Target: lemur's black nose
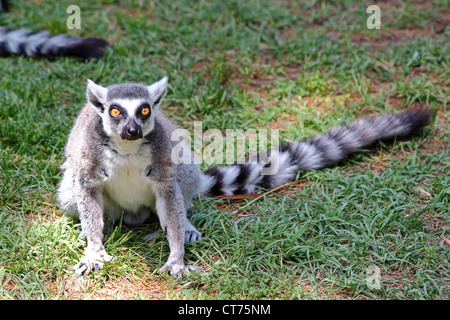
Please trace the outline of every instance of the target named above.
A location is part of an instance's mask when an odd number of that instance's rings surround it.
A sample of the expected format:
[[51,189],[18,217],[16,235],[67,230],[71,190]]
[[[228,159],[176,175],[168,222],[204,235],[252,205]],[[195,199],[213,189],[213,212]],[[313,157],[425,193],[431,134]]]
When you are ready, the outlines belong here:
[[139,139],[143,137],[142,129],[141,126],[132,119],[124,128],[121,135],[123,139],[128,140],[135,140]]
[[136,128],[127,128],[126,133],[130,135],[130,136],[134,136],[138,135],[138,129]]

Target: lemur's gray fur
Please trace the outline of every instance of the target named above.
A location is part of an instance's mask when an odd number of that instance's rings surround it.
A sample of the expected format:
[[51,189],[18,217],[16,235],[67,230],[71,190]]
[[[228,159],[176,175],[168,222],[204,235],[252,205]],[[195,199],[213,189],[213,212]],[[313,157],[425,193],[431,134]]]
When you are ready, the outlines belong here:
[[333,128],[330,132],[302,141],[289,143],[272,152],[271,158],[279,162],[278,172],[272,175],[262,175],[261,170],[270,164],[259,162],[255,164],[246,163],[210,169],[201,174],[196,164],[174,164],[171,159],[171,152],[176,143],[171,140],[171,134],[177,127],[164,116],[158,108],[167,91],[167,77],[149,86],[138,84],[117,84],[105,88],[88,80],[87,91],[87,103],[81,111],[70,134],[65,153],[66,159],[62,167],[63,175],[58,192],[58,199],[64,211],[80,218],[83,232],[88,243],[84,258],[74,267],[76,274],[84,274],[101,267],[104,263],[113,259],[105,250],[102,242],[104,223],[120,220],[123,211],[123,222],[133,226],[142,224],[152,212],[156,212],[162,229],[166,231],[169,242],[170,256],[160,271],[169,270],[172,275],[181,278],[182,274],[199,268],[184,264],[184,244],[202,238],[200,234],[187,219],[186,211],[194,197],[251,193],[256,187],[273,188],[283,184],[296,177],[297,172],[329,166],[341,160],[348,154],[371,144],[377,140],[409,135],[429,123],[431,112],[427,109],[409,110],[404,113],[358,120],[347,126]]

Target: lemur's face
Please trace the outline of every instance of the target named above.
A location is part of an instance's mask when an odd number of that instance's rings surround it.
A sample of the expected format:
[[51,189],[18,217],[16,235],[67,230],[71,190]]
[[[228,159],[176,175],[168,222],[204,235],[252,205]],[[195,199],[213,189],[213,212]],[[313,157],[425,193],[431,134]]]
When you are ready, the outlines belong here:
[[94,106],[96,111],[102,118],[104,130],[110,136],[118,136],[122,139],[131,141],[141,139],[153,129],[154,123],[153,112],[160,104],[167,91],[167,79],[166,77],[150,86],[138,84],[118,84],[105,88],[97,85],[88,79],[87,97],[90,103]]
[[141,138],[150,132],[153,126],[153,117],[151,120],[152,110],[151,100],[147,99],[113,99],[108,104],[107,109],[103,112],[108,114],[103,117],[104,123],[113,131],[123,139],[128,140],[136,140]]

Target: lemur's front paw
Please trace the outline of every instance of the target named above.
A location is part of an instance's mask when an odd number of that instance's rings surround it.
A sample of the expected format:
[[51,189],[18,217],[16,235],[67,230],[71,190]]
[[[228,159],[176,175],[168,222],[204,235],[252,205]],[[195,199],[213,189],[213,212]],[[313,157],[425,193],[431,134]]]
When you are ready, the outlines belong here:
[[187,243],[195,241],[200,240],[202,235],[201,233],[194,229],[195,230],[186,230],[185,233],[185,243]]
[[186,219],[185,222],[185,243],[190,243],[188,242],[196,241],[201,239],[202,235],[199,231],[197,231],[195,227]]
[[76,275],[80,276],[88,274],[93,269],[95,273],[103,266],[105,262],[108,262],[116,260],[116,258],[106,253],[107,252],[103,250],[99,252],[93,251],[88,251],[82,260],[77,264],[73,268]]
[[179,281],[183,278],[183,274],[187,274],[191,272],[192,271],[200,271],[201,269],[200,267],[189,265],[184,265],[184,263],[169,263],[169,260],[164,266],[160,268],[160,273],[165,273],[163,272],[169,271],[171,275],[175,277]]

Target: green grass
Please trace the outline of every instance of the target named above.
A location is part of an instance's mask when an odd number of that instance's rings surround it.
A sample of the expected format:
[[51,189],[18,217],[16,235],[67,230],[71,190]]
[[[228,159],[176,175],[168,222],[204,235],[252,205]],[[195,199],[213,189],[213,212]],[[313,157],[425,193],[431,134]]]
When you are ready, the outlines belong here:
[[[66,7],[77,2],[46,1],[43,5],[17,0],[9,14],[0,16],[0,25],[106,38],[113,46],[101,60],[84,63],[68,58],[51,61],[18,57],[1,58],[0,63],[0,285],[0,299],[138,299],[142,298],[207,299],[449,299],[449,149],[448,145],[449,29],[440,30],[438,24],[449,4],[445,1],[428,1],[418,4],[413,1],[382,4],[382,30],[366,29],[366,5],[359,1],[197,1],[130,1],[81,2],[81,30],[66,30]],[[203,130],[216,129],[278,128],[290,140],[308,137],[360,116],[399,111],[409,106],[428,105],[438,111],[434,124],[411,140],[376,145],[332,168],[304,173],[288,187],[263,196],[259,200],[197,199],[189,212],[192,222],[203,234],[203,239],[186,247],[186,260],[202,267],[202,271],[178,283],[169,276],[156,273],[170,254],[165,236],[156,237],[149,245],[141,243],[145,234],[158,230],[157,219],[145,228],[117,227],[105,240],[107,252],[119,258],[98,272],[80,279],[74,278],[70,269],[83,255],[85,243],[76,230],[78,222],[65,216],[54,202],[65,141],[75,118],[85,99],[85,86],[87,77],[103,85],[127,81],[151,83],[166,74],[170,77],[169,93],[162,107],[177,124],[191,130],[195,121],[203,121]],[[380,269],[379,289],[368,286],[369,269],[375,266]]]

